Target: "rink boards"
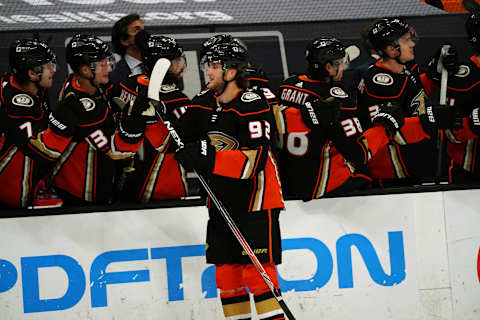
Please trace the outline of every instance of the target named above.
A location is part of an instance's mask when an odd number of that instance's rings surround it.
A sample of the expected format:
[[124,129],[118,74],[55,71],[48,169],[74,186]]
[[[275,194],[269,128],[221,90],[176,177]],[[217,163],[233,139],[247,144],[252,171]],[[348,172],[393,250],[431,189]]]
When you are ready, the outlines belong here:
[[[478,319],[480,315],[480,256],[480,211],[478,207],[479,190],[440,192],[323,199],[309,202],[289,201],[281,217],[283,241],[283,263],[278,268],[285,299],[297,319],[390,319],[394,320],[413,319]],[[222,313],[214,283],[214,268],[204,262],[207,213],[205,207],[187,207],[4,219],[0,220],[0,319],[221,319]]]

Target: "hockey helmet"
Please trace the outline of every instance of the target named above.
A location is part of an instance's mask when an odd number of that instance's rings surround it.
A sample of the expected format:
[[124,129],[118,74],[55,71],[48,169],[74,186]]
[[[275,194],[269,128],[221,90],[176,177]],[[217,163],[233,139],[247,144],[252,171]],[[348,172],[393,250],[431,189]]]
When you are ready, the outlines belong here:
[[175,39],[168,37],[160,35],[148,35],[145,40],[145,44],[136,44],[141,48],[142,56],[142,60],[147,72],[151,72],[156,62],[161,58],[165,58],[171,61],[178,58],[182,57],[185,64],[184,52],[182,47],[177,43]]
[[346,49],[344,45],[337,39],[333,37],[319,37],[311,40],[307,47],[305,51],[305,57],[308,63],[309,67],[314,70],[318,70],[322,71],[322,68],[329,62],[333,64],[337,63],[346,56]]
[[480,16],[479,16],[475,14],[471,14],[467,19],[465,25],[465,26],[469,41],[475,50],[475,51],[480,52]]
[[397,40],[407,33],[411,33],[412,38],[413,42],[417,40],[416,32],[407,22],[400,18],[384,18],[374,23],[370,30],[368,34],[368,38],[371,44],[376,51],[383,55],[383,51],[387,46],[391,45],[398,50],[400,49],[399,41]]
[[221,43],[228,43],[233,41],[233,37],[231,35],[227,34],[219,34],[211,37],[203,42],[200,49],[200,58],[202,59],[211,49],[214,46]]
[[232,41],[228,43],[220,43],[216,45],[212,46],[211,51],[207,53],[205,62],[217,62],[222,64],[224,71],[230,68],[234,68],[240,70],[245,70],[248,65],[248,53],[245,47],[241,45],[238,41]]
[[12,71],[15,76],[23,80],[29,80],[27,71],[32,70],[40,76],[42,72],[42,65],[49,63],[56,64],[56,56],[46,43],[36,39],[21,39],[16,41],[10,46],[9,55],[9,64]]
[[93,74],[95,74],[95,63],[108,57],[108,62],[113,69],[114,63],[114,59],[108,44],[97,37],[89,34],[75,34],[66,46],[66,58],[67,62],[74,71],[78,71],[79,68],[84,65],[89,66]]

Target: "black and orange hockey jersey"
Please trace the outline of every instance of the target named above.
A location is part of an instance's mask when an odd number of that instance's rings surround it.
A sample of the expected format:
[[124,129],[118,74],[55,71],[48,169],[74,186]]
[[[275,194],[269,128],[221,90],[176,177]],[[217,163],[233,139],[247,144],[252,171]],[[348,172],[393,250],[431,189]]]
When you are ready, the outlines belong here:
[[[447,144],[447,151],[453,162],[467,172],[471,174],[476,178],[480,178],[480,160],[478,156],[480,149],[478,137],[469,129],[468,122],[466,118],[471,114],[472,110],[480,106],[478,102],[480,98],[480,63],[477,56],[472,56],[470,59],[460,64],[458,72],[454,75],[449,77],[447,89],[447,104],[456,108],[460,115],[464,117],[464,121],[463,128],[459,130],[446,130]],[[451,180],[455,178],[450,176]]]
[[[275,113],[277,125],[282,138],[280,154],[280,169],[283,187],[287,196],[307,200],[319,198],[336,190],[356,188],[369,183],[370,179],[363,168],[366,162],[364,153],[355,140],[363,133],[357,110],[349,96],[341,87],[334,84],[313,80],[304,75],[290,77],[281,83],[279,91],[280,101],[284,106]],[[305,107],[305,103],[318,98],[328,98],[333,97],[342,101],[343,106],[339,112],[338,122],[328,136],[314,135],[304,122],[300,110]]]
[[[114,196],[115,161],[133,156],[141,143],[129,144],[121,139],[117,129],[114,114],[108,97],[112,86],[103,89],[99,88],[95,94],[91,95],[80,87],[75,77],[72,73],[65,81],[59,100],[67,101],[52,114],[49,129],[41,134],[38,139],[41,143],[37,144],[39,150],[49,154],[53,150],[64,149],[55,166],[53,173],[55,186],[76,198],[89,202],[103,203],[112,200]],[[71,112],[75,119],[74,123],[64,124],[56,120],[62,118],[61,113]],[[57,137],[63,137],[63,141]]]
[[362,126],[366,129],[371,127],[371,120],[374,115],[378,113],[380,105],[387,102],[398,102],[402,107],[403,112],[406,117],[417,116],[420,106],[424,106],[427,98],[427,92],[424,87],[424,77],[420,76],[418,64],[413,64],[405,69],[404,73],[397,73],[389,69],[381,63],[384,59],[380,59],[373,65],[367,69],[360,82],[357,89],[357,104],[359,109]]
[[[135,174],[127,182],[124,190],[128,193],[134,194],[137,201],[147,202],[153,200],[177,199],[188,195],[188,186],[185,169],[174,159],[174,153],[176,146],[171,144],[168,131],[162,121],[147,124],[143,143],[144,157],[143,161],[137,162]],[[162,100],[166,108],[166,114],[162,116],[170,118],[174,124],[185,112],[187,107],[190,103],[190,99],[184,94],[174,84],[170,85],[161,85],[159,98]],[[124,102],[133,101],[138,94],[147,95],[149,80],[146,75],[135,75],[120,83],[119,87],[114,89],[114,95],[120,97]]]
[[185,141],[192,141],[208,137],[211,143],[216,149],[215,163],[213,171],[207,178],[215,194],[231,213],[245,213],[284,207],[277,164],[271,146],[271,131],[273,124],[270,119],[271,110],[261,91],[243,90],[229,103],[223,104],[217,101],[214,94],[210,94],[206,91],[194,98],[183,117],[176,123],[180,134]]
[[0,83],[0,115],[2,126],[3,137],[0,149],[0,183],[2,187],[0,194],[0,202],[12,207],[25,207],[29,205],[32,191],[39,179],[44,177],[49,171],[49,160],[45,161],[41,154],[36,153],[30,144],[30,139],[48,127],[48,116],[50,112],[48,104],[47,89],[40,89],[38,96],[32,95],[15,83],[12,76],[4,76]]
[[[384,66],[381,59],[366,70],[357,88],[357,103],[360,113],[360,119],[364,128],[371,128],[372,124],[371,120],[378,112],[380,105],[389,102],[398,102],[402,107],[405,117],[417,117],[420,109],[425,107],[426,100],[433,89],[434,83],[419,72],[418,64],[410,63],[403,73],[396,73]],[[377,151],[376,155],[367,163],[373,178],[390,179],[401,179],[409,177],[422,178],[432,178],[435,174],[436,153],[435,147],[431,140],[429,135],[424,132],[418,119],[406,120],[406,125],[402,130],[402,137],[397,136],[397,141],[392,140]],[[366,131],[367,136],[375,131]]]

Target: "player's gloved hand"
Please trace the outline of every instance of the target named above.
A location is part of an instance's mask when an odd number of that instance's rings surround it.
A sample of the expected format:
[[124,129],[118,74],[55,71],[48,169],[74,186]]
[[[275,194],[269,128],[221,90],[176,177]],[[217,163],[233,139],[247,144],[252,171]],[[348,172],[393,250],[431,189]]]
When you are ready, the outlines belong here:
[[401,128],[404,124],[404,116],[401,105],[397,102],[388,102],[381,105],[378,112],[372,119],[373,125],[381,125],[388,129],[392,136],[396,134]]
[[456,109],[451,106],[435,104],[429,104],[424,107],[419,108],[419,117],[424,131],[430,134],[434,132],[439,129],[457,129],[461,127],[461,119],[457,115]]
[[474,133],[479,136],[480,136],[480,108],[476,107],[478,108],[473,109],[469,117],[469,126],[473,133]]
[[303,121],[312,132],[314,134],[319,134],[325,136],[329,133],[338,121],[340,110],[342,106],[342,102],[340,100],[333,97],[329,97],[325,99],[316,99],[310,102],[306,102],[304,106],[300,109]]
[[78,105],[78,108],[83,108],[80,101],[73,95],[67,97],[61,101],[57,103],[55,110],[49,116],[49,126],[53,132],[59,135],[66,137],[70,137],[74,134],[76,126],[78,122],[78,118],[73,111],[76,108],[72,105]]
[[448,45],[450,46],[445,53],[442,58],[442,65],[447,71],[449,75],[454,74],[458,71],[459,67],[458,57],[457,50],[452,45],[445,43],[439,48],[437,50],[434,56],[430,60],[427,65],[426,73],[428,77],[439,82],[441,77],[441,72],[439,72],[439,63],[443,45]]
[[177,161],[181,163],[184,168],[188,170],[195,170],[203,174],[212,172],[214,167],[215,161],[215,154],[216,150],[215,147],[210,144],[209,139],[205,140],[201,140],[193,142],[186,143],[184,147],[177,150],[174,157]]
[[155,109],[150,100],[142,95],[138,95],[134,101],[131,101],[123,108],[120,121],[120,136],[125,142],[134,144],[140,141],[143,137],[143,136],[147,122],[152,121],[157,121]]

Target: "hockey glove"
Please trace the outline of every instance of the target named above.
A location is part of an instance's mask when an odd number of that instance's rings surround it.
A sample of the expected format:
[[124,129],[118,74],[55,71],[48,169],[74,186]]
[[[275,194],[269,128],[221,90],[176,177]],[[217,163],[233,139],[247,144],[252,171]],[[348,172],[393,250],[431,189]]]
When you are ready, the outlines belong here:
[[[456,49],[451,44],[450,46],[445,54],[442,58],[442,63],[443,67],[447,70],[448,74],[454,74],[458,71],[459,67],[458,56]],[[434,56],[432,57],[427,65],[426,75],[433,80],[440,81],[441,75],[438,69],[439,67],[439,62],[442,49],[443,45],[439,48],[438,48]]]
[[49,116],[49,127],[52,131],[61,136],[66,137],[70,137],[74,135],[76,125],[78,121],[76,116],[73,110],[75,109],[74,105],[76,104],[83,109],[83,105],[73,96],[68,96],[63,100],[58,103],[55,109]]
[[148,99],[141,95],[138,95],[135,100],[129,102],[122,111],[120,122],[120,127],[119,129],[121,138],[126,142],[133,144],[139,142],[143,137],[143,136],[147,122],[153,121],[153,122],[157,121],[155,109],[153,105]]
[[399,131],[404,124],[404,116],[401,105],[396,102],[388,102],[380,106],[379,111],[372,119],[373,125],[381,125],[385,127],[390,133],[393,136]]
[[200,140],[194,142],[186,143],[184,147],[177,150],[174,157],[177,161],[181,163],[184,168],[188,170],[195,170],[203,174],[212,172],[214,167],[215,161],[215,154],[216,150],[215,147],[210,144],[208,140]]
[[480,136],[480,108],[476,107],[478,108],[473,109],[472,112],[469,117],[469,125],[472,132],[478,136]]
[[434,104],[430,104],[423,107],[419,108],[419,117],[423,128],[426,133],[430,134],[434,133],[437,129],[457,129],[461,127],[461,119],[457,116],[456,109],[450,106]]
[[339,100],[332,97],[325,99],[316,99],[311,102],[306,102],[304,106],[300,109],[303,121],[312,132],[312,134],[317,135],[328,136],[330,132],[334,131],[333,128],[338,121],[340,110],[342,104]]

